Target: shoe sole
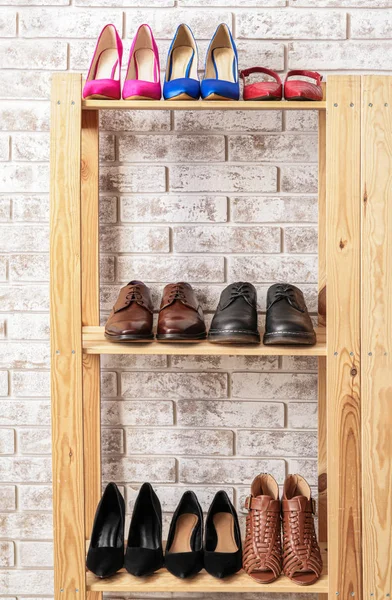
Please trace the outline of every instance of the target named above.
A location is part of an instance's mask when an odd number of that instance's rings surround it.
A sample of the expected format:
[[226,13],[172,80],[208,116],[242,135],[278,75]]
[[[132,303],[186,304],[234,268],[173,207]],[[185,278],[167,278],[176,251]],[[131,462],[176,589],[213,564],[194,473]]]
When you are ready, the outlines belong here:
[[295,97],[285,98],[286,101],[307,101],[311,102],[322,101],[311,98],[300,96],[299,97]]
[[140,95],[135,95],[125,98],[123,98],[124,101],[133,100],[143,100],[154,101],[154,99],[153,98]]
[[154,335],[152,334],[148,336],[143,336],[131,334],[124,334],[116,336],[110,335],[106,333],[105,334],[105,338],[110,341],[115,342],[150,342],[154,340]]
[[313,333],[311,334],[291,332],[284,333],[268,333],[264,334],[263,339],[263,345],[307,345],[311,346],[316,344],[316,335]]
[[211,94],[203,99],[203,100],[208,101],[212,100],[231,101],[237,101],[232,99],[233,98],[224,97],[215,93],[213,93]]
[[218,331],[213,333],[209,332],[208,337],[208,341],[212,343],[231,344],[260,344],[260,337],[259,333],[242,331],[232,332]]
[[193,101],[197,101],[199,100],[185,93],[183,93],[176,96],[169,98],[164,98],[165,102],[175,101],[179,100],[180,101],[184,101],[189,100]]
[[244,101],[248,102],[249,101],[282,101],[282,97],[268,96],[259,96],[261,97],[257,97],[244,99]]
[[98,94],[92,94],[94,95],[87,96],[84,98],[82,99],[87,100],[99,99],[116,101],[120,100],[120,98],[116,98],[110,97],[104,95]]
[[166,342],[196,342],[204,340],[207,338],[207,333],[195,335],[183,334],[157,334],[156,337],[157,341]]

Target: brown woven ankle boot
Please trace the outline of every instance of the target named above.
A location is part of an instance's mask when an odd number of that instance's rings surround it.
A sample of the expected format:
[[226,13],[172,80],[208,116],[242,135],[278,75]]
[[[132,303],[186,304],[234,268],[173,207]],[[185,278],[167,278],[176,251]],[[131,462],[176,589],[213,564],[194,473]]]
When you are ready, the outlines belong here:
[[243,569],[257,582],[266,584],[275,581],[281,573],[282,567],[282,558],[280,524],[280,502],[278,485],[273,477],[267,474],[260,474],[254,480],[251,487],[251,495],[247,497],[245,507],[249,510],[246,521],[246,533],[243,554]]
[[283,526],[283,571],[286,576],[299,585],[311,585],[319,579],[322,571],[322,562],[320,550],[315,533],[314,520],[314,508],[310,488],[305,479],[298,475],[289,475],[285,480],[282,502]]

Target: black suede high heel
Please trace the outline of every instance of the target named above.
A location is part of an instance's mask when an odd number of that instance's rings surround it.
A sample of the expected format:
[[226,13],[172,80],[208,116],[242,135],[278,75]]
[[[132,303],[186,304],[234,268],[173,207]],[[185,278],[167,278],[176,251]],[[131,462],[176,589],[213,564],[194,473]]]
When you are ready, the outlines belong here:
[[103,578],[113,575],[124,566],[124,532],[125,502],[115,483],[109,483],[106,487],[103,495],[98,505],[95,516],[86,563],[88,569],[97,576]]
[[221,490],[216,493],[209,510],[206,521],[205,534],[204,566],[207,572],[218,578],[223,578],[234,574],[240,570],[242,565],[242,553],[240,529],[236,511],[229,498],[226,492]]
[[203,551],[202,546],[203,516],[201,507],[195,494],[191,491],[186,491],[183,495],[175,512],[172,519],[169,532],[165,556],[165,564],[167,569],[174,575],[180,578],[185,578],[190,577],[198,573],[203,567]]
[[137,576],[145,576],[153,573],[163,566],[162,529],[162,514],[160,502],[158,497],[149,483],[144,483],[141,488],[135,502],[134,508],[129,530],[127,548],[125,556],[125,568],[131,574]]

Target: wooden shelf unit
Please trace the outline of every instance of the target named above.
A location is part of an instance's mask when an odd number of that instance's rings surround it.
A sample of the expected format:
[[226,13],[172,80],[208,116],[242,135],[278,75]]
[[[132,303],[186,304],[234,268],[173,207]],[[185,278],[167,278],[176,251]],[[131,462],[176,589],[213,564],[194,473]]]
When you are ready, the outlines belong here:
[[[319,593],[321,600],[336,598],[347,600],[384,600],[392,594],[392,406],[392,305],[392,204],[390,179],[392,170],[392,77],[383,76],[330,75],[323,102],[217,102],[81,101],[82,75],[66,73],[53,75],[51,109],[51,346],[55,600],[101,600],[101,592],[262,592]],[[105,341],[99,319],[99,222],[98,218],[99,132],[100,109],[133,110],[317,110],[319,118],[319,324],[317,345],[309,348],[220,346],[209,344],[115,344]],[[229,581],[215,580],[203,572],[192,580],[177,580],[164,570],[147,579],[136,579],[124,572],[102,581],[85,570],[85,547],[101,492],[100,422],[100,355],[106,353],[139,354],[185,354],[305,355],[318,357],[319,446],[318,451],[319,494],[318,498],[319,538],[324,548],[328,540],[328,570],[315,585],[301,589],[283,576],[272,585],[260,586],[241,572]]]

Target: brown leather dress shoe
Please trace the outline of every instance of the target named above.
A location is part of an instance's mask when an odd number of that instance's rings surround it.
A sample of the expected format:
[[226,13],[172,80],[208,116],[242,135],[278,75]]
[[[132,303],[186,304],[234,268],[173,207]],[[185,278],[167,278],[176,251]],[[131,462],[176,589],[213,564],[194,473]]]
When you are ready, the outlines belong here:
[[140,281],[132,281],[121,289],[117,300],[110,314],[105,327],[105,337],[112,341],[132,342],[153,340],[154,336],[152,332],[153,320],[153,307],[149,288]]
[[164,289],[160,309],[157,328],[157,340],[162,341],[180,341],[189,342],[201,340],[206,338],[206,328],[202,309],[196,297],[192,288],[189,283],[179,282],[181,283],[169,284]]
[[316,582],[320,577],[323,565],[320,551],[315,532],[313,513],[314,509],[310,487],[304,478],[298,475],[289,475],[285,480],[282,502],[283,528],[283,571],[286,576],[299,585],[310,585]]
[[246,533],[243,552],[243,569],[257,582],[263,584],[273,583],[280,575],[282,568],[282,558],[280,524],[280,511],[281,507],[278,484],[272,476],[267,474],[260,474],[254,480],[251,487],[251,495],[247,497],[245,507],[248,511],[246,522]]

